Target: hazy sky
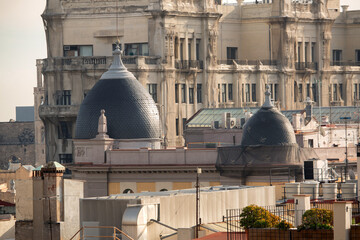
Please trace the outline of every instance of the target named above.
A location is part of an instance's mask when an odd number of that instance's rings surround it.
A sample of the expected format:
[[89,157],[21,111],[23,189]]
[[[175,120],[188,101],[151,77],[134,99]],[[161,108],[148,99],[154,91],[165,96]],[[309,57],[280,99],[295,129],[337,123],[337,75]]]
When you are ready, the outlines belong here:
[[[0,121],[9,121],[9,119],[15,119],[15,106],[29,106],[33,105],[33,89],[36,85],[36,59],[46,58],[46,44],[45,37],[41,15],[45,7],[46,0],[0,0]],[[342,5],[346,4],[350,5],[350,9],[360,9],[360,0],[341,0]]]

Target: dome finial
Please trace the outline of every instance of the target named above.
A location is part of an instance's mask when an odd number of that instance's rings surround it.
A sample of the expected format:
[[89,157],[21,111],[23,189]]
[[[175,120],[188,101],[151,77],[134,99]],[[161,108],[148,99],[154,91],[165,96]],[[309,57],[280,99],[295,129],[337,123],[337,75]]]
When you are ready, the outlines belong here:
[[264,104],[263,104],[262,108],[272,108],[274,107],[271,100],[271,94],[270,87],[267,83],[266,85],[265,100]]
[[120,42],[118,39],[116,42],[116,46],[113,52],[113,60],[111,65],[108,71],[103,74],[100,80],[109,79],[129,78],[135,79],[134,75],[127,70],[122,61],[121,55],[122,57],[123,53],[123,52],[120,48]]
[[113,60],[112,64],[109,69],[110,70],[127,70],[127,69],[124,65],[122,61],[121,57],[123,53],[123,52],[120,48],[120,42],[118,39],[116,42],[116,46],[114,51],[113,52]]

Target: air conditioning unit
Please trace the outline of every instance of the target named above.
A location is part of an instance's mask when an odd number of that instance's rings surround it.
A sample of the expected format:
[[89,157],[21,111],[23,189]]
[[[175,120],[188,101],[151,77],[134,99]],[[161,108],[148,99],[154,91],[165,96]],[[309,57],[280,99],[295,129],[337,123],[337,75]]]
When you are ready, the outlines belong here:
[[235,127],[237,122],[236,118],[228,118],[227,127],[228,128],[230,129]]

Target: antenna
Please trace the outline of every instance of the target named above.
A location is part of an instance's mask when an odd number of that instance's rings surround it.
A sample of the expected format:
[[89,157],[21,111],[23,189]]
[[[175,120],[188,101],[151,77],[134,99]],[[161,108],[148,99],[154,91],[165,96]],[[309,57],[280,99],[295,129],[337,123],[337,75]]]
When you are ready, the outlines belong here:
[[119,45],[120,45],[119,32],[118,20],[119,16],[119,9],[118,2],[120,1],[116,1],[116,34],[117,40],[116,44]]

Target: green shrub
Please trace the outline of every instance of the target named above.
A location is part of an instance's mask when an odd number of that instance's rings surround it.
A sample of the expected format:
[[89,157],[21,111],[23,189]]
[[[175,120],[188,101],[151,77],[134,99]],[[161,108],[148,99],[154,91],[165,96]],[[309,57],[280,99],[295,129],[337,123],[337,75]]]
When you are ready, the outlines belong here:
[[280,222],[280,218],[261,207],[255,205],[252,205],[245,207],[240,215],[241,219],[240,220],[240,225],[246,229],[253,228],[263,228],[274,227]]
[[315,209],[317,208],[308,210],[303,214],[302,219],[302,223],[299,227],[298,225],[298,230],[309,229],[332,229],[333,227],[333,211],[329,210],[321,209]]
[[290,223],[286,222],[288,221],[283,220],[282,221],[278,223],[275,227],[276,227],[282,230],[288,230],[289,228],[293,228],[294,226]]

